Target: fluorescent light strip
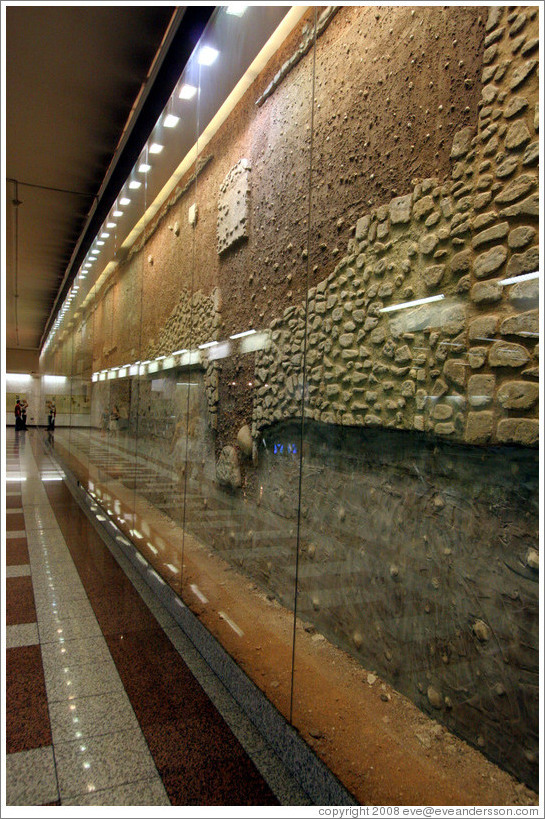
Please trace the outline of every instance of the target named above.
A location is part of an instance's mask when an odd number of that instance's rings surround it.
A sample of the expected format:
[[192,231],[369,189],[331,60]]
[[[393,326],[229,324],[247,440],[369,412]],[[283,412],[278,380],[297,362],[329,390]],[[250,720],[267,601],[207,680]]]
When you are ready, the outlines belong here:
[[254,328],[250,330],[246,331],[235,334],[230,336],[232,340],[255,334],[257,332]]
[[380,313],[392,312],[403,309],[414,307],[425,304],[439,301],[445,298],[444,294],[434,296],[409,302],[396,304],[379,310]]
[[209,342],[199,345],[199,349],[204,349],[209,348],[218,344],[218,341],[213,341]]
[[523,281],[531,280],[539,278],[539,273],[537,270],[536,272],[524,274],[519,276],[512,277],[499,281],[498,284],[502,286],[505,286]]

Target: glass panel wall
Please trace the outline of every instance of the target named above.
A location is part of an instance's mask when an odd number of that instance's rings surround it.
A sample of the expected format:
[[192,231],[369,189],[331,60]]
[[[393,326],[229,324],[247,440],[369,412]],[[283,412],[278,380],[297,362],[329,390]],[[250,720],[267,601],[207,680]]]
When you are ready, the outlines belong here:
[[[537,17],[525,16],[528,44],[513,54],[503,32],[511,15],[500,7],[481,20],[482,8],[218,7],[93,247],[88,254],[89,289],[75,294],[43,356],[44,373],[70,379],[57,389],[57,447],[98,503],[284,715],[361,801],[387,804],[389,792],[380,765],[405,783],[407,804],[442,802],[441,783],[423,799],[419,781],[453,784],[449,799],[469,788],[476,801],[492,798],[484,789],[485,756],[534,788],[537,781],[538,422],[537,75],[530,63]],[[457,756],[462,786],[444,760],[421,755],[445,729]],[[524,102],[509,97],[517,82],[524,83]],[[68,416],[58,408],[63,389],[69,396]]]

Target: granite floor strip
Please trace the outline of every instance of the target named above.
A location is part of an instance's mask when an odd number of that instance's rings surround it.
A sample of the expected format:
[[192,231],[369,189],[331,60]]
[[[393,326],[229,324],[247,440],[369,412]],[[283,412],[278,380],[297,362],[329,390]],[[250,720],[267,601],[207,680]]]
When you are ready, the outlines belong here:
[[[14,776],[10,793],[13,804],[68,805],[269,805],[310,803],[232,699],[218,696],[219,680],[197,661],[200,657],[178,627],[128,561],[124,572],[83,514],[62,481],[42,481],[37,475],[59,470],[35,448],[26,447],[16,471],[27,479],[13,494],[14,510],[24,507],[23,529],[12,529],[8,538],[12,569],[10,581],[32,581],[34,592],[34,622],[13,623],[13,640],[30,640],[37,630],[42,644],[10,649],[9,712],[23,718],[22,744],[10,743],[8,751]],[[48,789],[33,788],[29,765],[27,791],[15,788],[19,775],[16,760],[23,760],[32,742],[39,752],[51,748],[55,783]],[[36,716],[42,708],[42,738],[36,736]],[[13,740],[17,726],[7,719],[8,736]],[[26,608],[21,603],[12,605],[13,618]],[[198,670],[206,692],[192,674]],[[190,658],[191,670],[183,660],[180,651]],[[216,704],[225,709],[225,720],[217,709]],[[32,681],[41,674],[41,686]],[[18,511],[9,516],[18,522]]]
[[[155,618],[78,507],[71,509],[69,491],[57,485],[46,489],[90,601],[172,804],[235,805],[278,804],[276,798],[240,743],[196,680]],[[212,779],[202,777],[202,771],[210,768],[211,759],[217,760]],[[75,530],[80,534],[76,542],[70,536]],[[91,550],[97,556],[93,563],[89,559]]]
[[11,806],[25,806],[58,804],[58,789],[52,745],[47,745],[36,749],[11,753],[6,756],[6,805]]

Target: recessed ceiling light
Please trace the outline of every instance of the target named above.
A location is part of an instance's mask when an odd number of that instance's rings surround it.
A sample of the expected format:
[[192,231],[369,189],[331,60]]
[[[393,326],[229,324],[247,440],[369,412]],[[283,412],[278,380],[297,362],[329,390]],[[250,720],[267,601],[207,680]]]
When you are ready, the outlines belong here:
[[103,246],[105,243],[104,242],[99,240],[98,242],[97,240],[97,245],[99,246]]
[[107,228],[112,229],[110,228],[114,228],[117,226],[115,222],[108,222],[106,225]]
[[227,6],[226,13],[233,16],[242,17],[248,7],[245,5],[233,4]]
[[186,83],[182,87],[179,94],[179,99],[190,100],[194,97],[197,92],[197,88],[191,85]]
[[132,189],[136,189],[140,188],[142,183],[141,182],[136,180],[132,180],[129,184],[129,188]]
[[148,164],[143,162],[138,166],[138,171],[141,173],[147,173],[151,168],[152,167]]
[[101,238],[109,238],[110,234],[106,232],[102,232],[104,233],[101,233]]
[[119,218],[120,217],[123,215],[123,212],[119,210],[115,210],[112,215],[115,217]]
[[198,60],[199,64],[205,66],[209,66],[213,64],[216,60],[219,54],[219,51],[210,46],[204,46],[199,50]]
[[125,197],[124,197],[119,200],[121,205],[125,206],[129,205],[131,201],[129,198]]
[[[164,146],[157,143],[153,143],[149,148],[149,152],[153,154],[158,154],[162,151]],[[123,204],[123,202],[120,203]]]
[[168,128],[175,128],[179,121],[179,117],[176,116],[172,114],[170,114],[165,117],[164,124],[164,126]]

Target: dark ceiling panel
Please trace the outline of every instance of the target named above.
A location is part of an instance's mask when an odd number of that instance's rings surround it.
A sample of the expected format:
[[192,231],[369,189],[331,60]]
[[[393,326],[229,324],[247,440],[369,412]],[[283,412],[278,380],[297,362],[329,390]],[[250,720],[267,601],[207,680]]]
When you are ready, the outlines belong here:
[[[134,103],[175,9],[171,6],[11,6],[6,9],[6,176],[23,182],[76,192],[45,191],[35,187],[18,186],[18,241],[15,249],[15,185],[7,183],[6,230],[7,264],[6,283],[7,346],[37,347],[53,302],[86,217],[106,173]],[[15,310],[15,274],[17,270],[19,296]],[[14,331],[17,313],[18,334]]]

